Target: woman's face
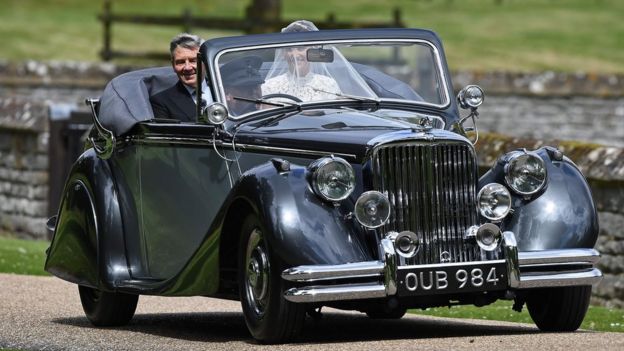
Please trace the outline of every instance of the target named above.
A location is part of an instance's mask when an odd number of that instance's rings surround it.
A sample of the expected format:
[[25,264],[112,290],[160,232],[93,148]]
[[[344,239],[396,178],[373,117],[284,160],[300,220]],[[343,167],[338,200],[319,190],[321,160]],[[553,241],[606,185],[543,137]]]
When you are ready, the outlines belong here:
[[290,72],[297,75],[302,76],[307,75],[310,70],[310,65],[306,58],[307,48],[293,48],[286,51],[286,57],[289,67]]

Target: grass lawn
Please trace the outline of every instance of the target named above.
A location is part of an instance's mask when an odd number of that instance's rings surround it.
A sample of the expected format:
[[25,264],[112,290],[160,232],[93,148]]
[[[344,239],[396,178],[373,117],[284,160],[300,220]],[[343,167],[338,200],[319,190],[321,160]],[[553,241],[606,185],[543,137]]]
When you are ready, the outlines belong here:
[[[404,22],[409,26],[434,29],[444,41],[451,68],[458,69],[528,71],[556,70],[560,71],[613,72],[624,73],[624,22],[621,15],[624,11],[624,1],[614,0],[505,0],[501,1],[487,0],[386,0],[323,1],[290,0],[282,2],[282,18],[287,19],[325,20],[330,11],[334,12],[338,21],[390,21],[394,7],[401,9]],[[2,0],[0,11],[0,36],[4,39],[0,59],[20,61],[26,59],[99,61],[98,53],[102,46],[102,27],[95,17],[102,11],[102,1],[67,0]],[[185,7],[200,16],[241,17],[251,0],[179,0],[174,2],[165,0],[118,0],[113,2],[113,12],[128,14],[157,14],[180,15]],[[113,27],[113,49],[144,51],[167,50],[168,40],[182,28],[143,26],[124,24]],[[196,31],[207,38],[238,33]]]
[[[533,324],[525,305],[521,313],[512,310],[513,301],[498,301],[493,304],[484,307],[466,306],[460,306],[433,308],[424,310],[410,310],[411,313],[441,317],[458,318],[463,318],[504,321]],[[597,306],[590,306],[586,316],[581,326],[581,329],[610,332],[624,332],[624,310]]]
[[0,273],[9,273],[35,275],[49,275],[43,269],[45,258],[45,251],[50,244],[46,241],[37,241],[14,239],[15,238],[0,237]]

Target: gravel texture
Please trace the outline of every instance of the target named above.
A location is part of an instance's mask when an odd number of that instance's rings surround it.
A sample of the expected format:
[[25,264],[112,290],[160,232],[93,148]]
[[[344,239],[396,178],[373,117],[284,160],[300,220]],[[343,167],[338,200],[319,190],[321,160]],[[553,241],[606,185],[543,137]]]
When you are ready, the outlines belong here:
[[259,345],[248,334],[238,302],[199,297],[163,297],[141,296],[135,317],[128,326],[121,328],[96,328],[90,325],[82,311],[76,286],[56,278],[0,274],[0,348],[27,350],[254,350],[361,350],[527,350],[624,350],[624,334],[580,331],[573,333],[541,333],[532,325],[476,320],[459,320],[408,315],[400,320],[370,320],[363,314],[324,309],[321,321],[307,320],[305,334],[297,343],[282,345]]

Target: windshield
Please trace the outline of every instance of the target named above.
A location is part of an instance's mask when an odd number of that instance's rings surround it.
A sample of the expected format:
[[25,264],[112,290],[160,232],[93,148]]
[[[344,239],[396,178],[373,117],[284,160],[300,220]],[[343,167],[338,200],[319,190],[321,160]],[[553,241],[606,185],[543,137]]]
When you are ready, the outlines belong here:
[[430,43],[421,40],[409,41],[397,41],[383,40],[379,41],[353,42],[343,41],[330,42],[294,43],[290,45],[268,46],[227,50],[216,56],[218,86],[222,87],[218,93],[234,119],[238,119],[256,111],[317,102],[342,100],[379,101],[400,101],[408,103],[445,106],[449,101],[438,52]]

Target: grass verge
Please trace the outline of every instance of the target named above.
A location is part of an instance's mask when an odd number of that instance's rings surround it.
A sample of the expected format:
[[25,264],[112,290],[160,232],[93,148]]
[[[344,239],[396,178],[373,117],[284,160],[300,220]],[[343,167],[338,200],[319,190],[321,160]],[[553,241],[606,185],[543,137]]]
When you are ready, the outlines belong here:
[[[520,314],[512,310],[513,301],[498,301],[486,307],[465,306],[460,306],[433,308],[424,310],[410,310],[410,313],[441,317],[474,319],[503,321],[534,324],[525,306]],[[581,326],[581,329],[606,332],[624,332],[624,310],[620,309],[597,306],[590,306],[586,316]]]
[[8,273],[34,275],[50,275],[43,270],[45,259],[45,251],[50,243],[46,241],[38,241],[14,239],[15,238],[0,237],[0,273]]

